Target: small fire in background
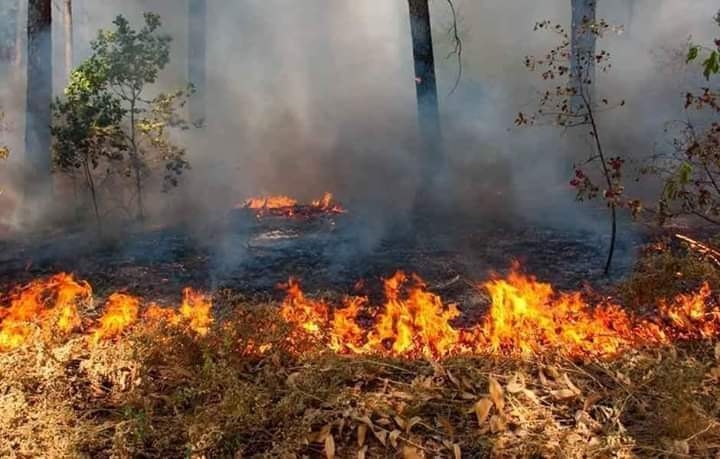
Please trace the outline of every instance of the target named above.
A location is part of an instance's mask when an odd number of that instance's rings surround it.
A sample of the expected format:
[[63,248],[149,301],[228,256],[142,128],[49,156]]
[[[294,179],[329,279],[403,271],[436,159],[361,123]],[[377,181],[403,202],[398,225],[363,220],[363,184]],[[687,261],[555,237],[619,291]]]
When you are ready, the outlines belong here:
[[275,196],[255,197],[248,199],[234,208],[241,209],[252,211],[257,218],[269,217],[302,218],[310,218],[325,215],[329,215],[346,213],[346,211],[340,204],[336,202],[332,193],[326,192],[320,199],[314,200],[309,204],[302,204],[290,197],[281,195]]

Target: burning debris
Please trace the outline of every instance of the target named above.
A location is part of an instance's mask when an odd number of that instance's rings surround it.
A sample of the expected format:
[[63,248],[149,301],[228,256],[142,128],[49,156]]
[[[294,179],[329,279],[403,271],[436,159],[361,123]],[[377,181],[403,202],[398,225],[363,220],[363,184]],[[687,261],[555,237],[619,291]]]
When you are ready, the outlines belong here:
[[[693,294],[683,294],[659,303],[655,320],[637,317],[619,305],[610,303],[590,305],[581,293],[557,293],[552,286],[525,275],[515,266],[507,277],[490,280],[481,286],[490,296],[488,313],[478,324],[460,327],[461,311],[457,305],[444,302],[440,296],[431,292],[421,278],[400,272],[384,281],[384,304],[373,307],[367,297],[348,296],[338,306],[307,297],[296,280],[292,279],[285,285],[286,297],[280,309],[280,315],[290,326],[289,343],[306,343],[308,339],[338,354],[364,354],[414,359],[422,357],[436,359],[462,355],[512,355],[525,356],[554,352],[573,358],[613,356],[630,349],[671,343],[675,340],[706,340],[720,335],[720,311],[707,284]],[[133,326],[152,327],[160,323],[187,329],[200,336],[207,334],[213,321],[211,298],[191,289],[184,289],[182,304],[177,308],[164,308],[125,293],[113,293],[107,299],[103,314],[96,321],[80,315],[81,306],[92,304],[92,290],[87,282],[76,280],[69,274],[59,274],[46,280],[37,280],[11,293],[8,306],[0,311],[0,350],[11,350],[29,342],[37,329],[44,336],[56,339],[76,331],[91,330],[91,342],[117,338]],[[306,351],[300,345],[295,352]],[[266,349],[268,343],[258,343]]]
[[301,204],[295,199],[285,196],[273,196],[257,197],[251,198],[240,204],[235,207],[237,209],[251,211],[259,219],[270,217],[309,219],[321,216],[336,215],[346,213],[346,211],[340,204],[335,201],[332,193],[326,192],[320,199],[312,201],[310,204]]

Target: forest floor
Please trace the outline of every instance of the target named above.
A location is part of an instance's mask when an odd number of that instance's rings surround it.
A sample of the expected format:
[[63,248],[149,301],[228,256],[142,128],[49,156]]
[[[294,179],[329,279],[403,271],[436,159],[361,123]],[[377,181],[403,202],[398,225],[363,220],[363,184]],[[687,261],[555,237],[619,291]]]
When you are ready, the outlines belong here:
[[[422,275],[433,291],[471,317],[487,307],[488,299],[475,282],[487,279],[490,268],[504,276],[513,258],[524,259],[523,268],[563,290],[575,290],[598,275],[597,264],[602,258],[601,244],[591,235],[515,225],[483,230],[445,224],[442,234],[433,226],[407,228],[357,258],[358,251],[339,251],[338,246],[357,247],[355,235],[343,232],[341,222],[329,232],[325,227],[291,239],[270,242],[263,234],[293,233],[293,228],[255,228],[253,233],[223,233],[223,243],[209,248],[184,231],[157,230],[99,250],[78,236],[64,236],[64,242],[34,243],[5,249],[0,281],[5,288],[66,270],[92,282],[96,300],[78,305],[80,318],[70,334],[62,334],[39,320],[21,345],[0,353],[0,455],[6,457],[264,457],[272,458],[591,457],[716,457],[720,450],[720,349],[714,329],[705,338],[627,347],[611,355],[568,355],[557,346],[519,355],[493,352],[433,357],[429,355],[344,354],[331,351],[313,337],[300,337],[278,312],[281,298],[276,286],[292,275],[299,276],[311,297],[336,298],[351,292],[357,279],[378,280],[399,268]],[[612,294],[639,311],[673,295],[694,290],[704,281],[712,288],[710,303],[716,305],[720,276],[712,263],[671,243],[653,243],[633,264],[631,244],[622,253],[616,277],[599,284],[601,295]],[[101,302],[115,289],[172,304],[185,286],[214,292],[214,320],[177,328],[171,320],[151,324],[135,318],[105,340],[94,339],[103,325]]]

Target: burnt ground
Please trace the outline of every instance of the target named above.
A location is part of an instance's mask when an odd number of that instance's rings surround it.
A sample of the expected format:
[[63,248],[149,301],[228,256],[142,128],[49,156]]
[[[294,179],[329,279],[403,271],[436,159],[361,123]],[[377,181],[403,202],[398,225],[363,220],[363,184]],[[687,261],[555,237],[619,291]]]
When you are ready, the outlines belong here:
[[526,271],[563,289],[576,289],[587,283],[600,290],[630,271],[638,241],[620,238],[614,272],[609,280],[601,274],[607,240],[594,233],[538,226],[528,222],[473,221],[449,216],[422,216],[383,228],[381,232],[368,233],[355,217],[347,215],[310,220],[267,219],[260,221],[242,212],[235,212],[211,230],[193,231],[181,228],[169,228],[128,233],[112,242],[99,242],[91,235],[80,233],[46,237],[40,240],[0,243],[0,287],[3,291],[36,277],[66,271],[90,281],[99,297],[117,289],[144,295],[148,298],[171,301],[179,297],[182,287],[188,286],[215,292],[228,290],[240,295],[269,299],[283,296],[276,286],[292,276],[300,279],[307,292],[350,293],[358,280],[365,280],[367,285],[377,287],[379,279],[400,270],[419,274],[445,299],[469,308],[477,302],[477,290],[472,285],[488,278],[491,272],[506,273],[514,259],[520,260]]

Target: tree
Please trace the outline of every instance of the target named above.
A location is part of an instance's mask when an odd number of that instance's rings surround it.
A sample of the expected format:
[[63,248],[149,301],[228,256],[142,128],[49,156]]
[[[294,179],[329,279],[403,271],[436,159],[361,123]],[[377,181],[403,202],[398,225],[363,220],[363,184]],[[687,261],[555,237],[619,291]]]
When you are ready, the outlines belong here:
[[64,37],[64,52],[65,74],[69,76],[73,68],[73,42],[74,38],[73,29],[73,23],[72,0],[63,0],[63,15]]
[[49,193],[50,189],[51,155],[51,136],[50,127],[51,123],[52,81],[52,40],[51,36],[52,0],[30,0],[28,4],[27,25],[27,80],[25,145],[30,173],[26,183],[29,193],[38,197],[43,197]]
[[428,0],[409,0],[409,12],[412,38],[415,74],[417,103],[420,126],[422,134],[425,139],[430,157],[426,158],[423,165],[427,173],[432,169],[441,154],[439,150],[440,125],[434,51],[433,46],[429,6]]
[[6,0],[0,8],[0,15],[3,19],[0,23],[0,64],[5,64],[14,62],[16,58],[17,46],[18,39],[17,32],[18,28],[17,24],[19,13],[19,0]]
[[596,22],[596,0],[571,0],[572,15],[571,36],[571,59],[570,74],[572,80],[571,84],[576,93],[571,99],[572,106],[576,110],[582,109],[583,103],[581,96],[583,89],[591,94],[593,88],[595,75],[595,57],[597,34],[593,29]]
[[188,15],[189,28],[188,49],[188,79],[195,89],[196,93],[189,103],[190,118],[192,123],[197,126],[203,125],[206,115],[206,53],[207,31],[207,0],[189,0]]
[[[624,158],[609,155],[602,140],[599,115],[606,110],[625,105],[623,101],[613,105],[606,99],[597,100],[592,87],[596,64],[605,72],[610,68],[610,54],[605,51],[596,52],[595,47],[596,38],[613,29],[605,21],[593,22],[583,20],[585,29],[595,38],[579,40],[569,38],[564,27],[546,21],[536,24],[535,30],[550,30],[560,37],[560,44],[548,51],[542,58],[526,57],[526,65],[531,71],[540,70],[544,81],[555,85],[541,93],[538,111],[530,116],[520,112],[514,123],[519,126],[532,125],[542,120],[563,129],[576,128],[587,130],[593,147],[585,160],[574,165],[575,175],[569,184],[576,190],[578,201],[591,200],[601,196],[610,210],[611,223],[610,245],[603,273],[608,274],[611,268],[617,237],[617,208],[628,207],[635,216],[640,210],[640,202],[624,198],[623,174]],[[577,30],[572,30],[573,37],[581,36]],[[574,21],[573,29],[578,28]]]
[[54,104],[55,122],[55,164],[62,171],[80,169],[92,196],[96,217],[100,222],[100,214],[93,171],[100,165],[108,166],[109,171],[131,179],[134,190],[136,217],[141,221],[144,217],[143,196],[145,178],[158,168],[164,172],[163,190],[168,190],[177,184],[178,176],[190,166],[184,158],[185,150],[169,141],[169,131],[173,128],[187,129],[188,124],[179,113],[192,92],[189,88],[169,93],[161,93],[151,99],[144,97],[149,85],[156,82],[159,72],[169,63],[170,37],[160,32],[161,24],[159,16],[146,12],[144,27],[138,31],[132,29],[125,17],[119,16],[114,20],[115,30],[100,31],[97,39],[91,43],[92,55],[72,73],[65,97]]
[[[671,153],[660,154],[653,158],[646,172],[656,173],[664,178],[664,187],[658,203],[658,209],[661,222],[679,215],[688,215],[698,217],[712,224],[720,225],[720,123],[717,118],[720,113],[720,88],[717,84],[717,79],[720,74],[720,36],[710,45],[691,45],[687,57],[688,64],[702,58],[701,69],[706,85],[697,92],[688,92],[685,96],[686,119],[670,123],[668,130],[673,137]],[[714,19],[720,27],[720,11]]]

